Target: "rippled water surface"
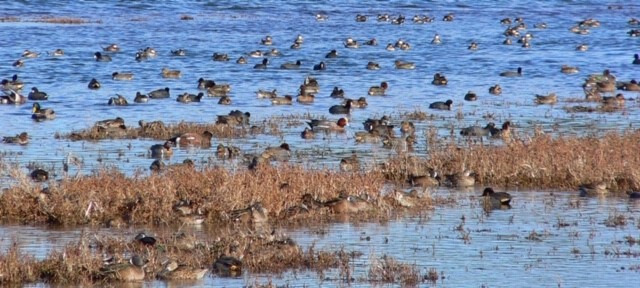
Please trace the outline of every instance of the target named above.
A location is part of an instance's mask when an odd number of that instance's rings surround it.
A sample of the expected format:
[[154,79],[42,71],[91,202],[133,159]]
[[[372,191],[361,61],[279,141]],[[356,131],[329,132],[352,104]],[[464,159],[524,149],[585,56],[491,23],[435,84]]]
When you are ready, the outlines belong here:
[[[609,69],[623,82],[639,76],[640,65],[631,65],[640,40],[625,34],[633,27],[626,23],[632,17],[640,17],[640,6],[630,1],[613,10],[601,1],[350,1],[163,1],[159,3],[147,1],[11,1],[3,3],[0,18],[18,17],[20,22],[0,22],[0,78],[9,78],[16,73],[26,84],[24,94],[34,85],[51,96],[41,106],[56,110],[57,119],[38,123],[31,121],[31,104],[0,106],[3,123],[0,136],[12,136],[26,130],[31,136],[29,146],[0,145],[5,161],[19,163],[22,170],[33,162],[61,171],[62,161],[70,153],[84,159],[80,174],[108,165],[130,172],[149,167],[148,146],[162,142],[150,139],[87,141],[57,139],[53,136],[91,127],[95,121],[120,116],[132,127],[141,119],[175,123],[182,121],[209,123],[233,109],[251,112],[253,125],[271,117],[305,118],[300,121],[282,121],[282,135],[261,135],[240,139],[213,139],[214,147],[217,143],[234,144],[250,154],[286,141],[299,156],[291,159],[311,167],[324,166],[335,167],[341,157],[354,150],[366,156],[394,153],[375,144],[356,144],[353,137],[365,119],[392,114],[393,124],[399,124],[401,112],[423,111],[436,116],[433,120],[416,121],[418,142],[413,153],[425,154],[425,128],[434,126],[442,137],[470,125],[511,120],[519,136],[531,135],[536,124],[549,133],[572,135],[635,128],[639,109],[635,92],[624,92],[628,100],[623,110],[610,113],[567,113],[563,108],[585,97],[581,86],[586,76]],[[339,242],[347,249],[362,251],[365,256],[355,259],[355,277],[365,277],[371,263],[370,258],[388,254],[419,267],[423,274],[432,267],[446,276],[440,285],[453,287],[486,285],[499,287],[520,286],[622,286],[639,281],[637,272],[628,271],[637,258],[612,251],[637,253],[637,247],[621,243],[625,236],[639,236],[636,216],[638,205],[619,199],[572,199],[573,192],[558,191],[552,197],[546,192],[516,192],[514,209],[484,215],[470,194],[459,194],[461,205],[426,213],[423,218],[395,220],[385,224],[330,224],[324,237],[305,230],[289,231],[301,245],[335,246]],[[344,89],[348,98],[366,97],[368,88],[383,81],[390,83],[387,97],[367,97],[369,107],[352,111],[348,132],[304,141],[299,135],[307,118],[339,118],[328,113],[328,108],[341,102],[328,96],[335,85]],[[77,239],[81,231],[52,231],[38,227],[4,226],[2,235],[18,234],[29,252],[43,258],[49,249]],[[282,94],[295,94],[306,75],[316,77],[322,88],[312,105],[272,106],[269,101],[255,98],[257,89],[277,90]],[[232,85],[232,106],[217,105],[218,98],[206,98],[200,103],[183,104],[175,101],[176,95],[186,92],[197,93],[197,79],[201,77]],[[500,18],[522,16],[534,36],[531,49],[502,45],[504,28],[499,22]],[[274,277],[274,282],[318,286],[340,286],[346,283],[320,279],[313,272]],[[217,164],[211,149],[181,149],[168,161],[176,163],[191,157],[198,164]],[[132,103],[136,91],[146,92],[170,86],[172,98],[143,104]],[[233,286],[271,279],[269,275],[246,275],[244,279],[207,278],[202,285]],[[282,56],[270,58],[270,67],[262,72],[251,68],[263,58],[249,58],[247,52],[271,48],[281,49]],[[568,28],[591,16],[603,24],[586,35],[571,34]],[[108,64],[94,61],[93,54],[112,42],[123,48]],[[76,25],[50,24],[31,21],[51,16],[83,18],[90,23]],[[375,37],[380,45],[347,50],[342,43],[348,36],[361,42]],[[534,94],[558,93],[560,102],[554,106],[533,104]],[[373,19],[380,13],[408,16],[405,25],[394,25]],[[138,63],[134,59],[136,51],[151,46],[159,52],[158,57]],[[25,60],[24,68],[16,68],[11,65],[25,49],[42,53],[39,58]],[[617,213],[630,216],[627,226],[607,228],[606,219]],[[455,103],[451,111],[429,111],[427,104],[448,99]],[[409,51],[385,51],[385,45],[403,39],[413,46]],[[183,71],[181,79],[167,80],[159,76],[162,66]],[[107,106],[107,100],[118,92],[131,102],[127,107]],[[392,63],[397,59],[416,62],[416,70],[395,70]],[[111,74],[117,71],[135,73],[134,81],[112,81]],[[436,17],[436,22],[422,25],[410,23],[415,14]],[[506,78],[497,76],[500,72],[523,67],[524,77]],[[431,85],[432,75],[438,72],[450,79],[446,87]],[[280,70],[280,64],[300,60],[303,66],[298,70]],[[562,64],[580,67],[580,73],[567,75],[559,72]],[[230,54],[231,62],[215,62],[210,58],[214,52]],[[306,40],[299,51],[288,48],[299,33]],[[505,90],[501,96],[489,95],[488,88],[498,82]],[[104,86],[98,90],[86,89],[90,78],[97,78]],[[383,68],[377,72],[364,69],[368,61],[378,61]],[[478,92],[478,102],[462,101],[468,90]],[[272,35],[275,45],[268,47],[259,43],[267,35]],[[542,242],[525,239],[533,230],[542,235]],[[65,52],[64,57],[50,57],[47,53],[61,47]],[[170,50],[187,49],[186,57],[170,56]],[[369,15],[369,21],[360,24],[353,20],[357,14]],[[326,61],[327,71],[311,70],[319,61]],[[441,45],[429,44],[436,32],[444,39]],[[331,49],[338,49],[338,59],[323,59]],[[237,65],[234,60],[243,55],[249,60],[249,65]],[[319,13],[328,15],[328,21],[318,22],[313,16]],[[578,53],[574,47],[584,42],[590,50]],[[453,22],[440,21],[449,12],[456,14]],[[466,48],[474,40],[480,48],[475,53]],[[549,29],[534,29],[533,24],[546,22]],[[179,20],[184,15],[192,16],[194,20]],[[571,225],[556,227],[560,220]],[[370,241],[361,240],[362,235],[371,236]],[[576,103],[591,107],[595,103]],[[5,235],[3,246],[11,239]]]

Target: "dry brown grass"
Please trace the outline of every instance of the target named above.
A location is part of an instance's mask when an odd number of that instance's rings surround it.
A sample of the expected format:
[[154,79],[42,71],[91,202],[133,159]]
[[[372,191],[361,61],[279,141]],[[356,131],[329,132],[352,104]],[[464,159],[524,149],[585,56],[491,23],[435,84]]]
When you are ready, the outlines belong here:
[[392,257],[386,255],[378,259],[374,259],[369,269],[368,280],[373,282],[392,283],[396,283],[400,284],[404,287],[411,286],[415,286],[420,283],[421,279],[419,270],[415,265],[411,265],[399,262]]
[[96,23],[100,23],[98,22],[93,22],[90,20],[81,18],[71,17],[62,17],[48,16],[44,16],[42,17],[30,20],[28,21],[45,23],[58,24],[79,24]]

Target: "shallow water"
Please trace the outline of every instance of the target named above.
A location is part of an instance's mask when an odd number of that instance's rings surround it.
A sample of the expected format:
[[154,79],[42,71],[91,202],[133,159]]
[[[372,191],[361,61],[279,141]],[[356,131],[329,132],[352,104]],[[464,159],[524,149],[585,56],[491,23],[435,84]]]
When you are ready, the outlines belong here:
[[[520,136],[533,134],[533,125],[541,125],[547,133],[575,135],[633,128],[638,120],[638,102],[630,100],[620,112],[568,114],[563,109],[571,99],[583,99],[582,82],[586,76],[609,69],[623,82],[638,77],[638,65],[630,64],[639,40],[628,36],[628,18],[638,15],[640,5],[625,2],[623,9],[609,9],[600,1],[437,1],[392,1],[365,5],[356,1],[295,1],[283,4],[275,1],[164,1],[160,5],[139,1],[11,1],[3,5],[0,17],[13,16],[21,18],[23,22],[0,22],[0,35],[6,44],[0,51],[0,78],[8,78],[17,73],[26,84],[24,94],[34,85],[51,96],[42,106],[56,110],[57,119],[38,123],[30,121],[31,104],[0,106],[0,114],[5,120],[0,137],[27,131],[32,136],[29,146],[0,145],[4,161],[18,163],[26,173],[29,162],[52,168],[60,178],[62,162],[69,153],[83,158],[82,167],[72,167],[71,174],[86,173],[104,166],[115,166],[129,173],[139,169],[146,170],[151,162],[146,153],[149,146],[163,141],[145,139],[92,141],[55,140],[53,135],[91,127],[95,121],[121,116],[133,127],[138,120],[187,121],[210,123],[219,115],[235,109],[251,112],[254,125],[272,116],[303,116],[337,118],[326,110],[341,101],[327,97],[334,85],[344,89],[348,98],[365,97],[368,87],[386,81],[391,84],[386,97],[367,97],[369,108],[355,110],[350,116],[349,132],[308,141],[299,138],[305,123],[281,126],[282,135],[261,135],[240,139],[213,139],[214,145],[219,142],[238,146],[248,153],[257,153],[265,147],[288,142],[299,156],[291,159],[312,168],[320,166],[336,167],[340,158],[354,150],[373,159],[392,152],[376,144],[355,144],[353,136],[365,119],[392,114],[394,124],[400,124],[399,113],[420,110],[438,116],[433,120],[416,122],[418,142],[414,154],[425,154],[425,127],[436,127],[440,136],[448,136],[450,130],[488,122],[483,117],[491,114],[495,123],[511,120]],[[605,256],[605,251],[635,249],[616,242],[629,235],[638,236],[636,220],[621,228],[609,228],[602,224],[613,213],[631,214],[639,206],[624,199],[572,199],[573,193],[519,193],[512,209],[484,215],[467,193],[459,195],[461,205],[426,213],[428,220],[409,218],[382,224],[333,224],[322,238],[306,230],[288,231],[303,247],[315,243],[329,247],[342,242],[347,250],[360,250],[366,255],[355,260],[354,274],[365,277],[370,263],[368,257],[388,254],[419,267],[422,274],[432,266],[446,275],[442,286],[511,286],[514,278],[526,280],[527,286],[621,286],[639,276],[636,272],[617,270],[634,264],[634,257]],[[42,258],[50,249],[78,239],[81,230],[53,231],[39,227],[3,226],[1,235],[19,234],[26,250]],[[259,89],[277,89],[282,94],[295,94],[306,75],[318,78],[322,89],[313,105],[272,106],[269,101],[257,99],[254,92]],[[183,92],[197,93],[197,79],[201,77],[232,85],[233,106],[217,106],[218,98],[205,98],[202,103],[180,104],[174,98]],[[501,18],[523,16],[534,38],[530,49],[502,45],[504,26],[498,23]],[[270,58],[271,68],[260,72],[251,68],[262,58],[248,58],[248,51],[269,49],[259,40],[270,34],[283,56]],[[209,149],[180,149],[169,161],[175,163],[191,157],[198,164],[220,164]],[[278,283],[341,286],[341,281],[319,281],[314,273],[302,273],[273,279]],[[133,104],[135,91],[145,92],[170,86],[172,99]],[[207,278],[202,284],[237,286],[258,279],[265,283],[270,276],[248,275],[243,279]],[[86,18],[91,24],[69,25],[25,22],[45,16]],[[113,42],[123,47],[110,63],[94,62],[93,53]],[[600,20],[603,26],[590,29],[590,35],[576,35],[567,30],[577,22],[590,17]],[[341,44],[348,36],[362,42],[375,36],[380,45],[349,50]],[[398,26],[373,20],[380,13],[407,15],[407,23]],[[556,91],[560,99],[555,106],[533,104],[534,94],[544,94]],[[133,60],[136,50],[152,46],[160,52],[158,57],[139,63]],[[38,59],[26,59],[22,69],[10,66],[26,48],[42,53]],[[386,51],[383,46],[403,38],[413,46],[409,51]],[[428,103],[453,99],[453,111],[429,111]],[[471,241],[465,245],[455,229],[464,214]],[[105,103],[118,92],[132,103],[127,107],[111,107]],[[164,66],[182,71],[182,79],[168,80],[159,77]],[[409,71],[392,69],[396,59],[416,62],[417,69]],[[410,22],[414,14],[424,14],[437,18],[434,23],[417,25]],[[450,80],[447,87],[430,85],[433,73],[441,72]],[[134,81],[112,81],[111,74],[116,71],[134,72]],[[523,78],[499,78],[498,73],[520,67],[524,69]],[[296,72],[278,69],[281,63],[301,60],[304,66]],[[288,47],[299,33],[306,38],[301,50],[292,50]],[[562,64],[580,67],[580,73],[568,75],[559,72]],[[229,53],[229,63],[211,61],[213,52]],[[465,103],[462,98],[469,89],[477,92],[481,100]],[[501,97],[488,94],[488,87],[498,83],[505,89]],[[88,90],[86,84],[95,77],[104,85],[99,91]],[[378,61],[383,68],[378,72],[364,69],[367,61]],[[532,230],[545,234],[541,242],[525,240]],[[56,59],[45,54],[59,47],[66,55]],[[354,16],[361,13],[371,17],[367,23],[355,23]],[[325,61],[329,69],[320,72],[311,70],[319,61]],[[443,45],[429,44],[435,32],[443,37]],[[170,56],[169,50],[187,49],[186,57]],[[322,58],[332,49],[338,49],[339,59]],[[452,11],[456,17],[451,23],[441,21],[443,15]],[[471,40],[479,43],[480,50],[473,52],[466,49]],[[581,42],[591,46],[585,53],[573,50]],[[329,15],[325,23],[314,20],[316,12]],[[600,277],[583,277],[596,269],[605,269]],[[243,54],[250,64],[238,65],[233,61]],[[561,219],[573,224],[563,228],[553,227]],[[532,26],[545,21],[550,27],[542,31]],[[181,14],[195,17],[192,21],[179,21]],[[362,231],[371,237],[371,241],[360,240]],[[636,99],[638,93],[630,92],[624,96]],[[581,204],[578,209],[570,207],[574,200]],[[231,161],[231,167],[244,165],[238,161]],[[5,187],[11,180],[2,174]],[[591,107],[594,103],[574,103]],[[9,243],[6,235],[1,244]]]

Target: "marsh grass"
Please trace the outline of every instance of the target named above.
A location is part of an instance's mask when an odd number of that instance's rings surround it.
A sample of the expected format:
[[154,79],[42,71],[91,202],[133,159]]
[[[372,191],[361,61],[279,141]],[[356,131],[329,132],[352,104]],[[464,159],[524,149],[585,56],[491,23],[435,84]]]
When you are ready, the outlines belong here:
[[392,257],[385,255],[382,257],[373,259],[368,272],[368,280],[372,282],[391,283],[395,283],[400,284],[404,287],[411,286],[415,286],[420,283],[421,279],[419,270],[415,265],[411,265],[399,262]]

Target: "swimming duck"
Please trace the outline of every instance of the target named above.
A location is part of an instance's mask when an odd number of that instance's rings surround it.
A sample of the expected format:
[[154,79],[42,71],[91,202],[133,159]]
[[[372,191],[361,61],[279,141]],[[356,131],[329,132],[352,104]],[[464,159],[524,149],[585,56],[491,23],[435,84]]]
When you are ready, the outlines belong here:
[[144,53],[140,52],[137,52],[135,55],[135,60],[138,62],[140,62],[148,60],[148,55]]
[[343,43],[345,48],[353,48],[351,49],[359,48],[359,45],[356,40],[354,40],[350,37],[346,39],[344,43]]
[[386,82],[381,82],[380,86],[374,86],[370,87],[368,91],[368,95],[373,96],[382,96],[386,95],[386,91],[388,88],[388,83]]
[[297,96],[296,101],[300,103],[307,104],[313,103],[315,100],[315,95],[311,94],[302,94],[302,93]]
[[135,254],[129,261],[128,263],[120,263],[110,264],[105,266],[100,269],[100,275],[106,278],[110,278],[116,280],[129,282],[136,281],[143,281],[145,277],[144,267],[147,263],[142,258]]
[[285,143],[283,143],[279,146],[275,147],[269,147],[264,150],[261,154],[261,158],[277,161],[283,161],[287,160],[290,156],[291,152],[289,144]]
[[21,59],[19,59],[15,61],[12,64],[13,68],[14,67],[20,68],[24,66],[24,61]]
[[300,92],[302,94],[315,94],[319,92],[320,91],[320,87],[318,81],[314,78],[310,77],[306,77],[303,83],[303,87],[301,87]]
[[5,95],[4,96],[0,96],[0,104],[22,104],[26,103],[27,97],[26,97],[18,92],[13,90],[8,90],[10,91],[5,91]]
[[112,78],[113,80],[117,80],[124,81],[133,80],[134,77],[133,73],[127,73],[113,72],[112,74]]
[[431,42],[431,44],[433,44],[437,45],[442,43],[441,37],[440,35],[436,33],[433,38]]
[[575,50],[578,51],[583,51],[581,52],[587,51],[589,47],[587,46],[589,45],[582,43],[584,44],[578,44],[580,45],[576,46]]
[[415,69],[415,64],[412,62],[407,62],[399,60],[397,60],[394,62],[396,70],[397,69],[406,69],[408,70]]
[[302,48],[302,44],[298,43],[293,43],[290,47],[290,49],[300,49]]
[[346,103],[346,101],[351,101],[351,104],[352,108],[366,108],[368,105],[366,98],[367,97],[360,97],[360,98],[353,100],[355,99],[351,99],[345,98],[344,103]]
[[490,87],[489,89],[489,93],[495,95],[500,95],[502,93],[502,89],[500,85],[498,84],[495,85]]
[[483,128],[479,126],[472,126],[461,129],[460,134],[460,135],[465,136],[473,136],[478,137],[487,136],[491,134],[491,130],[495,128],[495,124],[491,122],[490,122]]
[[165,88],[155,90],[148,93],[149,98],[154,99],[158,99],[169,98],[170,96],[170,89],[169,87],[165,87]]
[[299,60],[298,60],[294,63],[285,63],[280,66],[281,69],[291,70],[295,69],[299,69],[301,65],[301,61]]
[[175,260],[171,260],[164,264],[163,270],[158,273],[158,277],[162,279],[169,280],[199,280],[203,278],[209,269],[193,268],[183,265],[179,265]]
[[102,86],[101,85],[96,78],[92,78],[88,85],[88,88],[94,90],[98,89]]
[[261,39],[261,43],[264,45],[268,46],[273,45],[273,40],[271,36],[269,35],[268,34],[265,38]]
[[318,131],[322,130],[339,132],[343,132],[345,131],[345,127],[348,126],[348,119],[346,118],[340,118],[335,122],[328,120],[324,120],[312,119],[311,122],[306,122],[313,131]]
[[371,39],[364,42],[363,44],[369,46],[377,46],[378,42],[377,42],[376,38],[371,38]]
[[395,51],[395,47],[392,45],[394,44],[388,43],[386,47],[384,48],[388,51]]
[[338,54],[336,50],[334,50],[336,49],[332,50],[324,56],[326,57],[324,58],[337,58],[338,56]]
[[354,152],[351,156],[347,157],[341,159],[339,166],[340,167],[340,171],[347,172],[355,172],[360,170],[360,163],[356,153]]
[[413,187],[428,187],[439,186],[440,184],[439,178],[436,172],[434,171],[429,171],[429,175],[410,175],[408,180],[409,184]]
[[329,108],[329,113],[332,114],[350,114],[350,113],[352,106],[352,100],[348,100],[344,105],[334,105]]
[[369,118],[365,121],[363,123],[363,127],[365,130],[370,132],[375,130],[379,126],[388,126],[390,120],[388,116],[384,115],[379,119],[373,119]]
[[356,143],[374,142],[378,142],[380,140],[380,136],[376,129],[370,132],[366,131],[361,131],[355,132],[354,137]]
[[484,197],[485,201],[487,200],[491,201],[489,202],[492,206],[501,205],[510,205],[510,200],[511,202],[512,197],[509,193],[505,192],[495,192],[492,188],[488,187],[483,190],[483,194],[480,196]]
[[464,99],[466,101],[475,101],[479,98],[478,97],[476,93],[472,91],[469,91],[465,94]]
[[282,97],[275,97],[270,99],[273,105],[291,105],[292,103],[292,96],[290,95],[286,95]]
[[547,95],[541,95],[537,94],[536,93],[534,102],[537,104],[555,104],[557,101],[557,97],[556,93],[551,93]]
[[24,58],[35,58],[39,57],[40,53],[34,52],[35,51],[25,50],[22,54],[21,56]]
[[332,91],[331,95],[329,96],[332,98],[344,98],[344,96],[345,94],[343,89],[340,89],[336,86],[335,86]]
[[160,132],[165,131],[167,129],[165,125],[162,121],[155,121],[147,122],[143,120],[139,120],[138,124],[139,124],[142,133],[156,132]]
[[217,104],[222,105],[231,105],[232,103],[232,101],[230,97],[228,96],[222,96],[219,100]]
[[15,144],[24,145],[28,144],[29,140],[29,136],[28,136],[27,132],[23,132],[15,136],[7,136],[3,137],[3,143],[11,144]]
[[249,123],[251,114],[248,112],[243,112],[239,110],[231,110],[228,115],[218,115],[218,120],[217,118],[216,124],[242,125],[248,125]]
[[580,70],[576,67],[566,65],[562,65],[561,70],[562,73],[569,74],[578,73],[579,71]]
[[410,49],[411,47],[409,43],[402,40],[402,39],[398,39],[394,46],[399,49],[405,51]]
[[149,96],[146,95],[139,92],[139,91],[137,92],[136,93],[136,97],[135,95],[134,102],[137,103],[147,103],[149,99]]
[[248,63],[246,59],[247,58],[245,58],[242,56],[240,56],[236,61],[237,64],[246,64]]
[[372,61],[369,61],[366,66],[366,69],[371,70],[380,70],[381,67],[380,64]]
[[151,246],[155,245],[157,241],[154,237],[146,235],[143,231],[135,236],[134,240],[138,241],[139,243],[147,246]]
[[177,97],[176,100],[178,102],[183,103],[200,102],[205,93],[201,92],[200,92],[196,95],[185,92]]
[[634,79],[633,79],[626,83],[622,83],[620,86],[621,89],[627,91],[640,91],[640,86],[636,80]]
[[32,87],[31,91],[28,95],[28,99],[31,100],[35,100],[39,101],[48,100],[48,96],[47,93],[40,91],[39,91],[37,87]]
[[315,134],[313,130],[307,127],[304,128],[306,129],[302,132],[301,133],[301,138],[306,139],[311,139],[315,138]]
[[277,89],[270,91],[259,89],[260,90],[256,91],[257,98],[269,99],[277,97]]
[[30,173],[30,175],[31,179],[37,182],[43,182],[48,180],[49,178],[49,172],[43,169],[39,168],[34,170]]
[[438,86],[446,86],[448,83],[448,81],[445,76],[439,73],[435,73],[433,77],[432,84]]
[[612,97],[607,97],[609,96],[602,97],[602,100],[605,105],[619,106],[623,106],[625,103],[625,99],[623,94],[619,93]]
[[176,56],[186,56],[186,54],[187,54],[185,49],[180,48],[176,50],[172,50],[170,51],[171,55]]
[[[223,62],[225,61],[229,61],[229,58],[227,54],[226,53],[222,53],[214,52],[212,56],[213,61]],[[262,56],[258,56],[256,57],[260,57]]]
[[522,68],[520,67],[518,67],[516,71],[505,71],[500,73],[499,76],[506,77],[518,77],[522,76]]
[[227,96],[228,94],[231,90],[231,86],[228,84],[218,84],[213,81],[212,82],[212,86],[208,87],[207,90],[207,94],[210,96],[214,97],[218,97]]
[[147,47],[144,49],[139,50],[139,51],[148,57],[155,57],[157,56],[157,52],[154,48],[150,47]]
[[225,146],[222,144],[218,144],[217,148],[216,149],[216,156],[223,159],[226,158],[230,158],[235,157],[240,155],[241,153],[240,149],[238,147],[229,145],[230,146]]
[[242,262],[238,259],[234,257],[230,256],[225,256],[221,256],[214,262],[213,269],[216,273],[223,277],[239,277],[242,273]]
[[47,108],[41,108],[40,104],[37,102],[35,102],[32,107],[32,119],[33,119],[37,121],[50,120],[55,119],[55,113],[53,109]]
[[125,97],[119,94],[116,94],[116,97],[111,97],[108,102],[108,105],[121,106],[127,106],[128,104],[128,102]]
[[444,16],[443,17],[443,21],[448,22],[450,22],[454,20],[454,15],[453,13],[449,13]]
[[468,50],[470,50],[474,51],[478,49],[478,43],[474,42],[471,42],[469,46],[468,45]]
[[595,182],[597,183],[592,183],[580,185],[579,188],[579,196],[582,197],[595,196],[604,195],[608,193],[607,183],[603,182]]
[[430,109],[445,110],[451,110],[451,108],[453,101],[450,99],[445,102],[439,101],[431,103],[429,106]]
[[313,70],[317,71],[326,70],[326,64],[322,61],[318,64],[314,65]]
[[365,199],[359,196],[347,195],[343,192],[344,193],[340,193],[339,197],[334,199],[329,200],[324,203],[324,206],[329,208],[334,214],[342,214],[362,212],[371,208],[371,204]]
[[167,141],[163,144],[155,144],[150,147],[151,155],[152,158],[161,158],[170,157],[173,153],[173,148],[172,150],[173,142],[169,141]]
[[468,187],[474,186],[475,184],[475,178],[476,174],[473,172],[469,170],[465,170],[464,172],[458,173],[453,174],[445,175],[445,180],[447,184],[453,187],[463,188]]
[[119,128],[126,129],[125,123],[124,119],[120,117],[116,117],[115,119],[109,119],[98,121],[94,123],[94,127],[103,128],[103,129],[112,128]]
[[171,139],[171,141],[180,147],[191,146],[209,147],[211,144],[211,140],[213,136],[213,133],[209,131],[205,131],[200,134],[191,132],[187,133],[184,133],[178,136]]
[[358,22],[366,22],[368,19],[369,18],[365,15],[359,14],[357,14],[355,18],[355,21]]
[[161,71],[161,74],[163,78],[180,78],[181,76],[181,71],[177,70],[171,70],[165,67],[163,67]]
[[495,128],[495,127],[490,129],[491,137],[495,139],[501,139],[506,142],[510,142],[511,136],[511,122],[509,121],[505,121],[502,126],[501,128]]
[[264,57],[264,52],[263,52],[260,50],[255,50],[248,53],[249,58],[250,57],[255,58],[259,58]]
[[632,63],[633,64],[640,65],[640,56],[638,54],[634,54],[634,59]]
[[112,61],[111,56],[107,55],[104,55],[100,52],[95,52],[94,54],[94,58],[95,58],[97,62],[108,62]]
[[508,37],[501,43],[504,45],[512,45],[512,39]]
[[120,47],[116,44],[111,44],[105,47],[102,47],[103,51],[108,52],[118,52],[120,51]]
[[269,61],[267,60],[269,59],[265,58],[262,61],[262,63],[254,65],[254,69],[267,69],[267,65]]
[[302,44],[304,41],[304,37],[300,34],[299,33],[295,39],[294,38],[294,43],[298,44]]

